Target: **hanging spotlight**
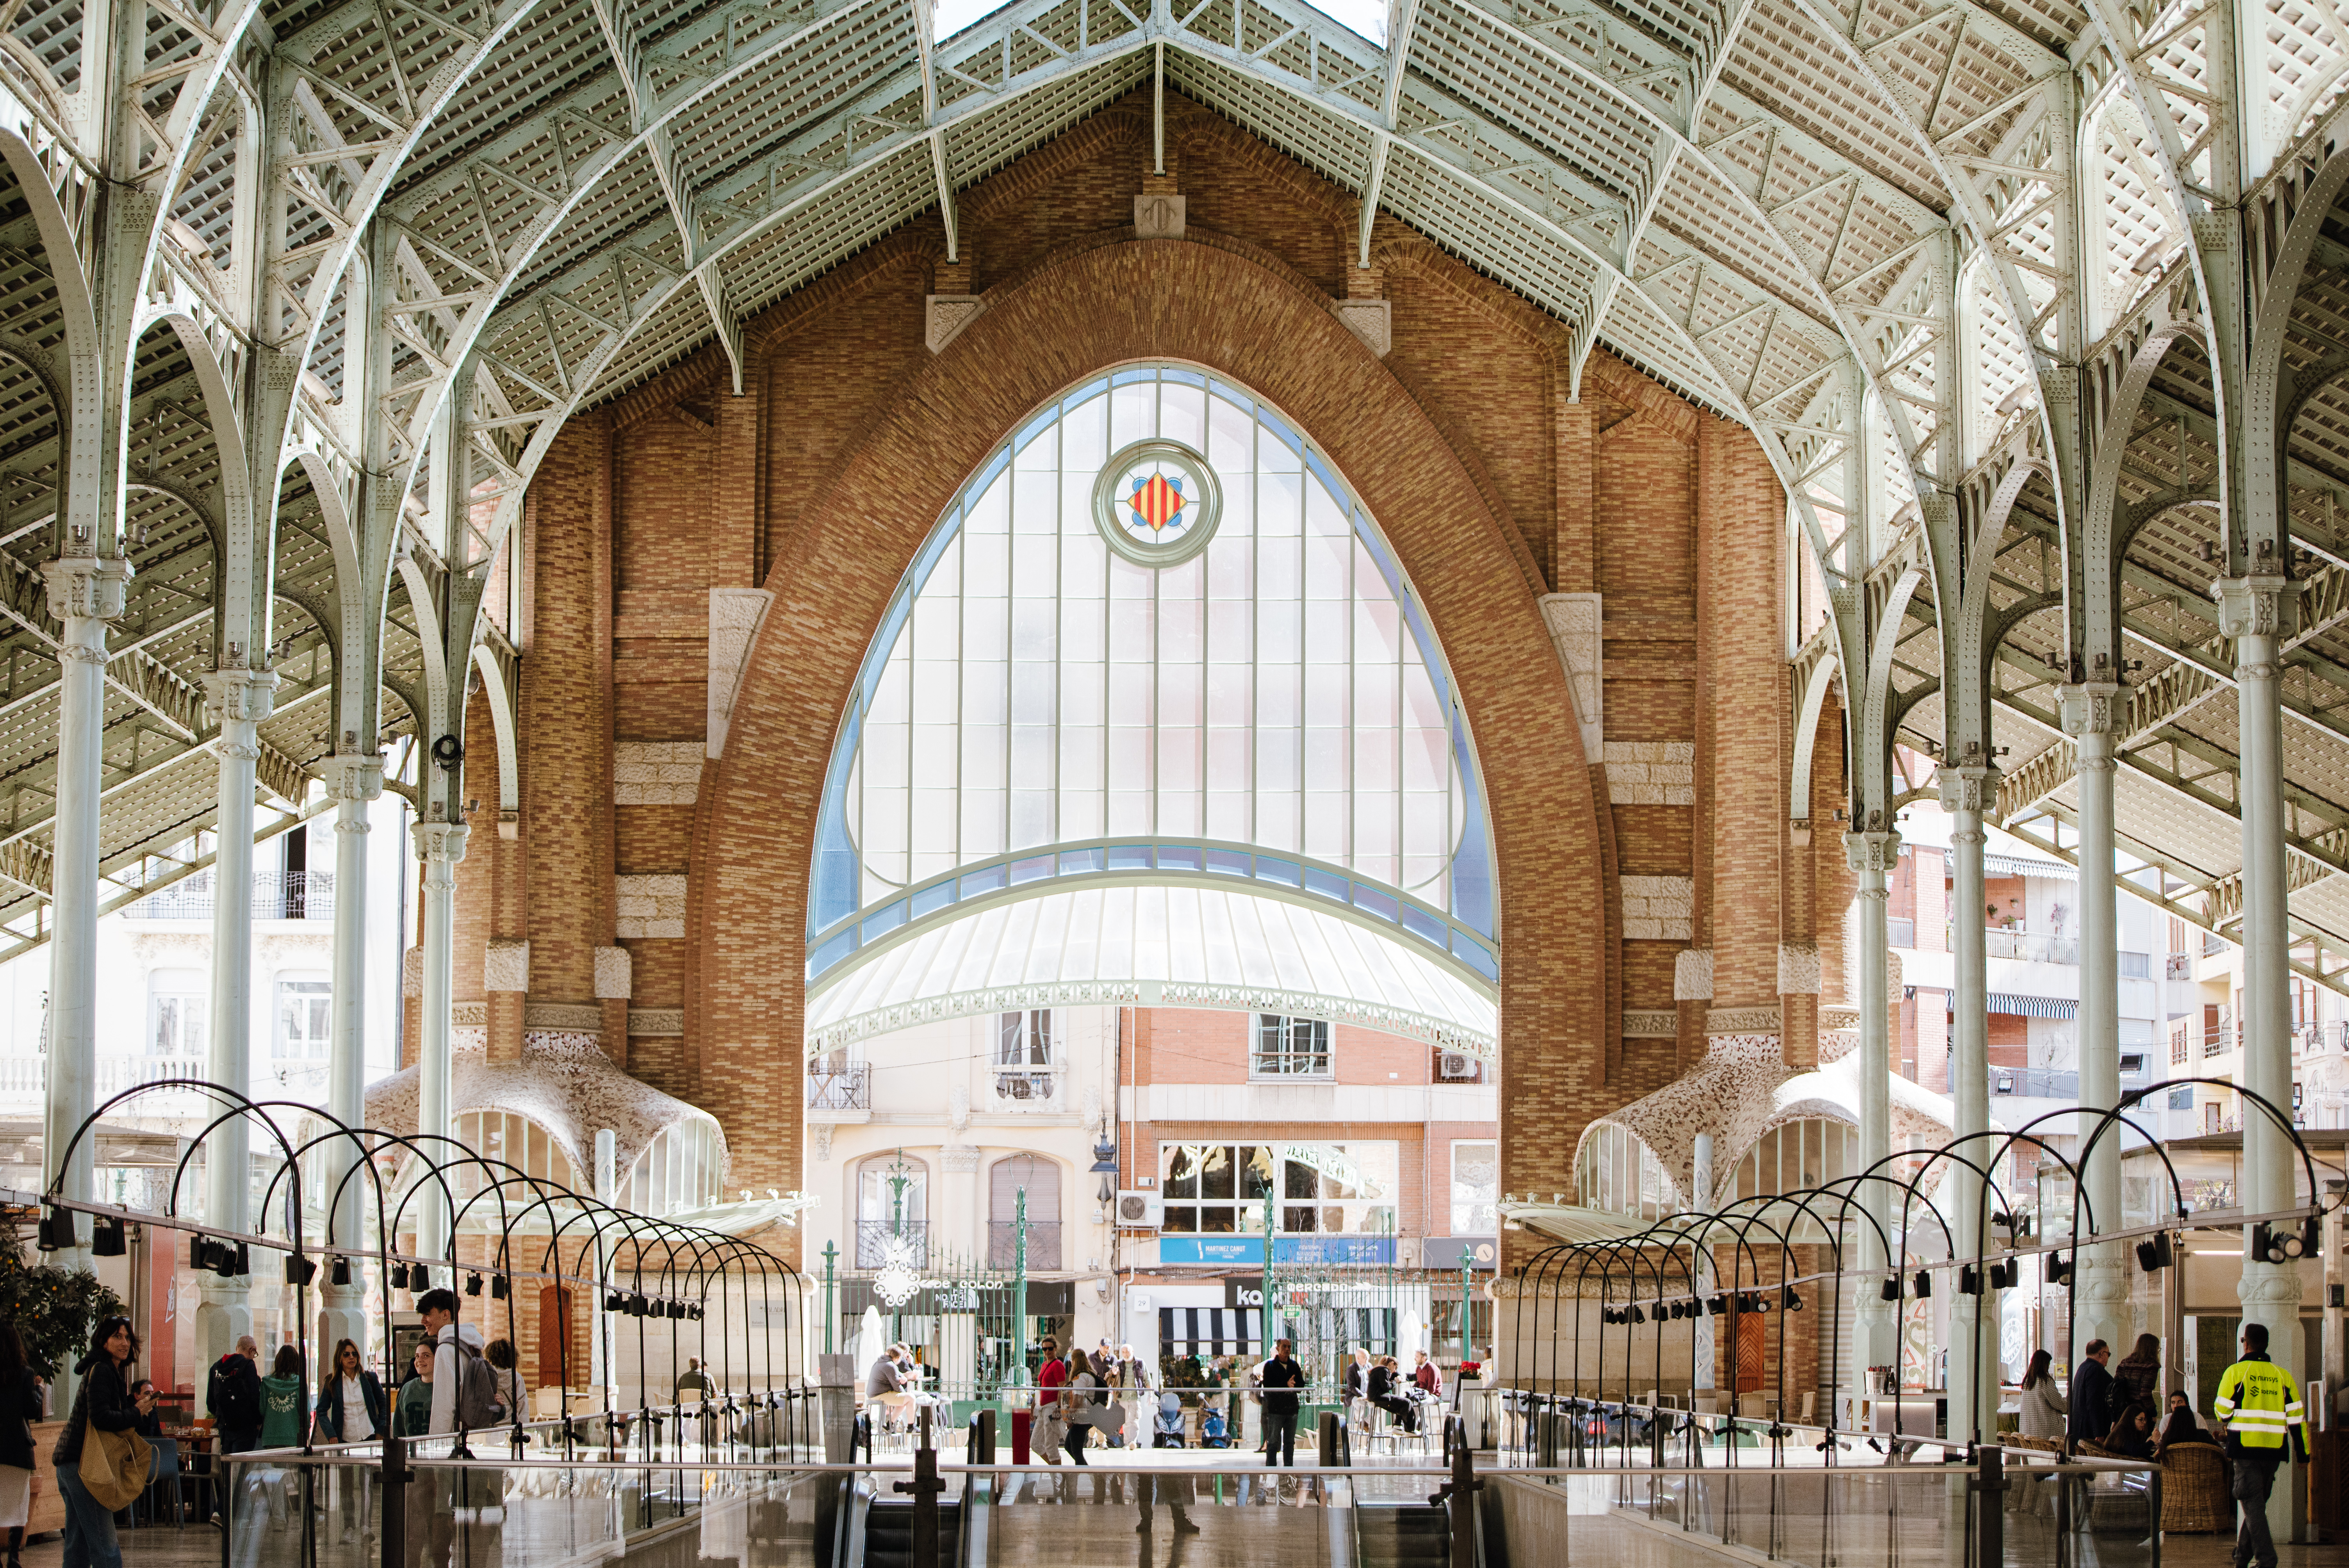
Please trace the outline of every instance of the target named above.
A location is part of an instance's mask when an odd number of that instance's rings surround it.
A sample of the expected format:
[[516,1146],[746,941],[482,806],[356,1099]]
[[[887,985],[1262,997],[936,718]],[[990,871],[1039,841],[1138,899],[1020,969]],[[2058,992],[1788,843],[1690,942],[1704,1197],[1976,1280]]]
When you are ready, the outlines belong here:
[[332,1259],[329,1268],[329,1283],[338,1286],[348,1285],[351,1282],[351,1270],[349,1261],[347,1256],[337,1255]]
[[2152,1274],[2169,1266],[2174,1258],[2168,1233],[2163,1231],[2148,1240],[2137,1243],[2135,1249],[2142,1273]]
[[1966,1295],[1979,1295],[1982,1294],[1982,1282],[1979,1271],[1971,1265],[1965,1265],[1961,1267],[1958,1286],[1959,1294]]
[[387,1281],[388,1288],[395,1290],[408,1290],[409,1284],[409,1266],[402,1262],[393,1264],[389,1269]]
[[2018,1264],[2012,1260],[1990,1264],[1988,1271],[1990,1287],[1994,1290],[2013,1289],[2018,1282]]
[[317,1265],[315,1261],[300,1253],[288,1253],[285,1261],[285,1276],[286,1284],[306,1286],[315,1279]]
[[2066,1284],[2071,1280],[2074,1270],[2074,1260],[2059,1253],[2047,1253],[2046,1277],[2049,1284],[2060,1285]]
[[1920,1269],[1914,1276],[1914,1295],[1919,1299],[1930,1298],[1931,1293],[1931,1277],[1929,1271]]
[[71,1249],[78,1244],[74,1222],[69,1212],[53,1206],[46,1212],[37,1228],[38,1248],[44,1252]]
[[208,1258],[209,1243],[201,1233],[191,1233],[187,1257],[191,1272],[203,1272],[211,1266]]
[[1781,1304],[1784,1310],[1788,1313],[1802,1311],[1804,1305],[1803,1300],[1793,1285],[1789,1284],[1783,1287]]
[[409,1286],[414,1292],[419,1295],[427,1292],[432,1288],[430,1270],[426,1264],[419,1263],[409,1265]]
[[632,1295],[627,1311],[632,1315],[642,1317],[649,1315],[652,1310],[652,1304],[647,1296],[639,1292]]
[[492,1275],[490,1282],[491,1287],[490,1293],[492,1298],[500,1300],[507,1299],[510,1294],[510,1287],[508,1278],[502,1274]]
[[2278,1232],[2269,1224],[2260,1223],[2252,1227],[2250,1254],[2254,1260],[2275,1264],[2289,1261],[2298,1255],[2294,1248],[2298,1239]]
[[1629,1309],[1629,1321],[1634,1325],[1643,1325],[1646,1321],[1646,1315],[1640,1306],[1636,1303]]
[[607,1293],[605,1304],[605,1311],[614,1313],[625,1313],[627,1308],[627,1297],[624,1293],[614,1290]]
[[464,1294],[471,1297],[478,1297],[482,1294],[483,1283],[481,1274],[477,1271],[470,1274],[464,1286]]
[[236,1249],[224,1242],[215,1244],[211,1251],[212,1271],[219,1278],[235,1278],[238,1273]]
[[126,1255],[126,1226],[121,1219],[102,1216],[94,1220],[90,1248],[94,1256],[109,1257]]
[[1880,1287],[1880,1298],[1887,1302],[1897,1303],[1901,1299],[1902,1294],[1901,1281],[1897,1274],[1884,1280]]
[[1729,1312],[1728,1298],[1725,1293],[1717,1293],[1711,1297],[1709,1306],[1711,1313],[1716,1316],[1726,1315]]

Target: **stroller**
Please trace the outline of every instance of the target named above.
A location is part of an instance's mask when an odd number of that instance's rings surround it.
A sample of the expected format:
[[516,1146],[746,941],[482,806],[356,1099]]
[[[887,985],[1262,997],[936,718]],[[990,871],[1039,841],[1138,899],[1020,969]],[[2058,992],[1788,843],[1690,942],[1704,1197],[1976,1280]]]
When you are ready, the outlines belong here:
[[1181,1449],[1186,1447],[1180,1398],[1169,1390],[1162,1393],[1154,1423],[1152,1445],[1154,1449]]

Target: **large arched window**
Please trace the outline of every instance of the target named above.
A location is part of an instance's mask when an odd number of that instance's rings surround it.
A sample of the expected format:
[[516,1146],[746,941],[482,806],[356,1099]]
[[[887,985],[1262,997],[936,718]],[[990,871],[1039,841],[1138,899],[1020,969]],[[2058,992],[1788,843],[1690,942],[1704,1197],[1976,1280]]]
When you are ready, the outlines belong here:
[[1228,879],[1262,896],[1326,902],[1487,983],[1496,975],[1493,884],[1485,822],[1466,723],[1428,622],[1376,526],[1312,442],[1247,391],[1188,366],[1133,366],[1086,382],[1043,408],[986,462],[948,510],[905,576],[869,653],[836,746],[822,811],[810,902],[811,981],[902,928],[1034,882]]
[[1027,1229],[1026,1265],[1030,1270],[1049,1272],[1062,1269],[1061,1168],[1050,1159],[1032,1154],[1017,1154],[997,1161],[989,1171],[988,1268],[1011,1269],[1017,1260],[1019,1195],[1024,1190]]

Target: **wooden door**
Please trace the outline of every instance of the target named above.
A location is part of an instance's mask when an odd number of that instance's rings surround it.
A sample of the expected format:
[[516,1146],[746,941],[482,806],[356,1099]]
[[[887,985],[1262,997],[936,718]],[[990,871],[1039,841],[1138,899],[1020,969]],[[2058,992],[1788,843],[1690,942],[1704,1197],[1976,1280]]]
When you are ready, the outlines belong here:
[[1734,1317],[1735,1330],[1734,1387],[1739,1394],[1763,1391],[1765,1383],[1766,1319],[1759,1314],[1741,1313]]
[[589,1379],[581,1347],[573,1342],[571,1290],[560,1285],[549,1284],[541,1289],[537,1330],[538,1368],[535,1387],[540,1388],[583,1387]]

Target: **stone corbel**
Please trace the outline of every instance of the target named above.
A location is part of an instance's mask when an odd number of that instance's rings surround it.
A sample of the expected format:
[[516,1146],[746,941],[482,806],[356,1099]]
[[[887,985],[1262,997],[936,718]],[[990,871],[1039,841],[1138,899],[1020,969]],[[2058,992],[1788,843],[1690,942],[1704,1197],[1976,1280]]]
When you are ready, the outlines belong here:
[[623,947],[613,946],[594,948],[594,995],[598,1000],[628,998],[632,996],[632,957],[628,950]]
[[1676,954],[1674,971],[1674,998],[1676,1002],[1710,1001],[1713,993],[1713,954],[1711,949],[1692,948]]
[[491,938],[484,950],[484,989],[491,992],[527,992],[529,988],[530,944],[527,939]]
[[762,589],[713,588],[709,592],[706,752],[713,759],[722,755],[736,693],[756,636],[774,595]]
[[1383,298],[1350,297],[1331,300],[1330,310],[1376,357],[1384,358],[1392,347],[1391,302]]
[[925,344],[933,356],[938,354],[985,311],[986,306],[980,296],[969,294],[933,294],[926,296]]
[[1604,761],[1602,616],[1602,595],[1596,593],[1547,593],[1539,599],[1542,613],[1568,680],[1574,702],[1587,763],[1596,764]]

